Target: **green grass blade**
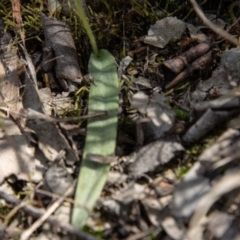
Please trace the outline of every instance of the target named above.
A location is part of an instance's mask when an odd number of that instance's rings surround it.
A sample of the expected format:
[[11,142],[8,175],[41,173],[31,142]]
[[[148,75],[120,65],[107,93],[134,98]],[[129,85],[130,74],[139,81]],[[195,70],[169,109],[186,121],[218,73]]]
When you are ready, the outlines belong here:
[[97,119],[89,119],[87,127],[87,133],[84,150],[83,159],[77,186],[75,197],[76,204],[73,209],[72,220],[72,224],[79,229],[83,227],[99,196],[105,184],[109,170],[109,164],[104,164],[91,161],[86,158],[86,154],[100,154],[106,156],[114,155],[116,143],[117,125],[118,103],[119,86],[116,65],[114,61],[114,57],[106,50],[100,50],[100,56],[99,58],[92,54],[89,61],[89,72],[94,76],[94,83],[91,85],[89,99],[89,113],[93,113],[97,111],[107,111],[108,115]]

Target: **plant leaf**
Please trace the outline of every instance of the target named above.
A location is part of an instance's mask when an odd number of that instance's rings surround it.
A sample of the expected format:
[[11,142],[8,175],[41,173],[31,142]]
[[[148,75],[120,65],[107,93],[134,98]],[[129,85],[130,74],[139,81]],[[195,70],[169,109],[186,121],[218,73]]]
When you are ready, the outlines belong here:
[[107,116],[96,119],[89,119],[87,127],[87,133],[82,163],[75,196],[75,205],[73,209],[72,220],[72,224],[79,229],[83,227],[101,192],[106,181],[110,165],[91,161],[86,158],[87,154],[98,154],[106,156],[112,156],[115,152],[117,128],[118,101],[119,87],[116,64],[115,66],[114,58],[107,50],[100,50],[100,55],[99,59],[96,55],[92,54],[89,61],[89,72],[94,76],[94,82],[91,86],[89,97],[89,113],[93,113],[97,111],[107,111]]

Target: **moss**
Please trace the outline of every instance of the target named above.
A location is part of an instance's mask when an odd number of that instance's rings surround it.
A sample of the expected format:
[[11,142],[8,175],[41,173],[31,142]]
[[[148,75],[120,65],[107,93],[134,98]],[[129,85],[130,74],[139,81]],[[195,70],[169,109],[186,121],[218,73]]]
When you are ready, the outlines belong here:
[[189,113],[175,106],[173,108],[174,113],[175,112],[177,119],[185,121],[189,121],[190,115]]

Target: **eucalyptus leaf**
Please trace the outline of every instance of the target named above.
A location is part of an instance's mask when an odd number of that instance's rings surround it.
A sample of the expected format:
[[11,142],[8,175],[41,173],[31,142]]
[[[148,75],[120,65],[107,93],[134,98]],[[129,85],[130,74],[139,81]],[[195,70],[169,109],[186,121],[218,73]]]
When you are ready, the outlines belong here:
[[109,173],[110,164],[105,164],[92,161],[86,157],[89,154],[96,154],[106,156],[112,156],[115,152],[117,129],[118,102],[119,86],[117,70],[113,56],[106,50],[100,50],[99,58],[94,54],[91,55],[89,62],[89,72],[94,76],[94,83],[91,85],[89,97],[89,114],[98,111],[107,111],[107,116],[96,119],[89,119],[87,127],[87,133],[82,163],[75,196],[75,203],[72,216],[72,224],[77,228],[82,228],[84,225],[96,202],[99,197],[107,179],[108,171]]

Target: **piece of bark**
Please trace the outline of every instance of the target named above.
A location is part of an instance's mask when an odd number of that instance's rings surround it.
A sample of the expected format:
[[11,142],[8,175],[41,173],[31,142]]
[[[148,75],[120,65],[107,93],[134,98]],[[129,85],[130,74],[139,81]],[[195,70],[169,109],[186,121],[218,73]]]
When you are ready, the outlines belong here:
[[82,74],[81,74],[77,56],[76,49],[71,32],[69,26],[65,22],[50,18],[45,15],[46,14],[40,13],[43,25],[45,38],[45,46],[48,50],[48,48],[53,49],[54,54],[56,58],[56,65],[55,69],[57,78],[60,80],[64,80],[77,83],[81,83],[82,79]]
[[240,107],[240,99],[239,97],[229,96],[223,96],[221,97],[211,101],[205,101],[200,103],[196,103],[194,106],[194,109],[199,112],[201,112],[205,111],[210,108],[213,109],[217,110],[218,109],[230,109]]
[[210,109],[208,109],[200,119],[187,131],[183,137],[183,141],[190,143],[191,143],[195,142],[199,140],[206,134],[218,125],[230,119],[240,111],[236,109],[229,111],[214,111]]
[[179,84],[181,83],[189,77],[196,75],[196,72],[198,75],[202,75],[204,72],[204,68],[205,70],[207,66],[209,66],[212,60],[212,51],[209,51],[193,62],[191,66],[180,73],[169,83],[166,85],[165,89],[167,90],[174,87]]
[[209,42],[207,43],[201,43],[196,46],[191,48],[187,51],[175,57],[164,62],[163,65],[171,71],[175,73],[176,74],[180,73],[185,67],[201,56],[206,53],[212,48],[212,44]]

